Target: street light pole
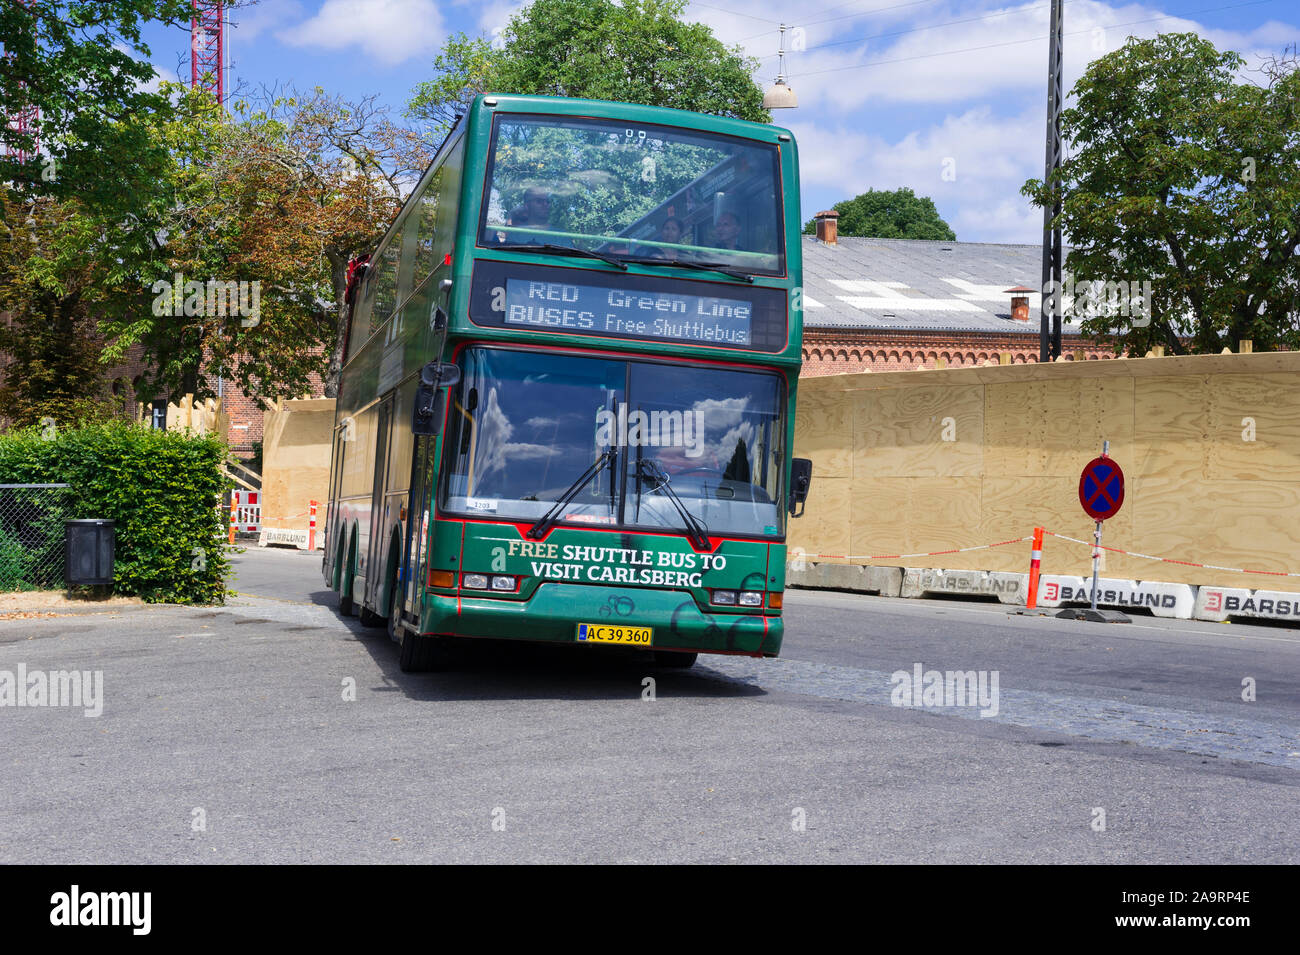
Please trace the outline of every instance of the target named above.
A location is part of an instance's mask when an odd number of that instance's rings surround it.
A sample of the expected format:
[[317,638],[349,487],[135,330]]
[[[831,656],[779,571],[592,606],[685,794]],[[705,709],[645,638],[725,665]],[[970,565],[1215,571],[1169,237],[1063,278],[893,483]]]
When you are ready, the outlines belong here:
[[[1059,174],[1062,158],[1061,123],[1063,92],[1063,23],[1062,0],[1052,0],[1050,9],[1045,168],[1045,181],[1053,198],[1052,204],[1044,206],[1044,226],[1042,260],[1042,298],[1040,304],[1040,362],[1051,361],[1061,354],[1062,330],[1062,236],[1059,219],[1062,210],[1061,191],[1055,176]],[[1051,304],[1051,322],[1049,330],[1049,300]]]

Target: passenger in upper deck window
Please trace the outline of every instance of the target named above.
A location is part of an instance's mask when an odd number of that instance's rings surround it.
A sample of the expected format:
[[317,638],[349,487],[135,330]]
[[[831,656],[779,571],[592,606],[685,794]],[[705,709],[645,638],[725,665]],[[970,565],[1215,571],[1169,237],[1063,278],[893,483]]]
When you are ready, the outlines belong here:
[[[678,244],[690,241],[686,235],[684,224],[677,217],[669,217],[662,224],[657,239],[662,242]],[[681,250],[671,248],[655,247],[651,254],[655,258],[676,259],[682,256]]]
[[525,192],[524,205],[526,217],[525,225],[530,228],[543,229],[548,230],[552,228],[550,221],[552,199],[548,192],[540,187],[531,187]]
[[717,219],[714,224],[713,234],[714,238],[712,244],[715,248],[727,250],[740,250],[740,227],[736,216],[729,212],[723,212]]

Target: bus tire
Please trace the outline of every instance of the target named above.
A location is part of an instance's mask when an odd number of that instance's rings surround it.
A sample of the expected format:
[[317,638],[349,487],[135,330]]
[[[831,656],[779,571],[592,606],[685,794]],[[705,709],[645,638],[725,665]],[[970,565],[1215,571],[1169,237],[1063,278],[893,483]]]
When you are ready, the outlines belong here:
[[381,616],[363,605],[359,607],[359,621],[363,627],[372,628],[383,628],[387,626],[387,618]]
[[696,662],[699,653],[693,652],[660,651],[655,651],[655,664],[662,667],[679,668],[691,668]]
[[440,672],[449,669],[453,661],[447,638],[420,635],[406,628],[402,629],[399,658],[400,669],[404,672]]

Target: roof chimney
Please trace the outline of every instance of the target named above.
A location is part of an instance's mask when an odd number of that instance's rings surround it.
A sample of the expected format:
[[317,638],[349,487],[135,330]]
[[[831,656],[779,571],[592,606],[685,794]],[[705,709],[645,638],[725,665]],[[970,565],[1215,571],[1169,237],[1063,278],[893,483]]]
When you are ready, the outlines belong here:
[[815,219],[816,239],[831,245],[837,244],[837,221],[839,213],[832,210],[817,212]]
[[1030,320],[1028,295],[1036,290],[1021,285],[1005,290],[1004,294],[1011,294],[1011,316],[1013,320],[1026,322]]

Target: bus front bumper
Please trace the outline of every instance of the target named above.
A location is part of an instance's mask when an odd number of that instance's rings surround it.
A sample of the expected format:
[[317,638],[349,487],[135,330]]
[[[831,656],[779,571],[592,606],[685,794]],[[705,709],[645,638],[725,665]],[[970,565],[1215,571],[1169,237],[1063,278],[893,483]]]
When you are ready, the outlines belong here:
[[567,583],[544,583],[527,599],[494,599],[463,591],[460,596],[426,594],[421,632],[430,635],[567,643],[577,643],[580,624],[617,625],[652,628],[651,649],[740,654],[774,657],[779,654],[783,635],[783,619],[777,615],[702,612],[689,592],[666,590],[631,590]]

